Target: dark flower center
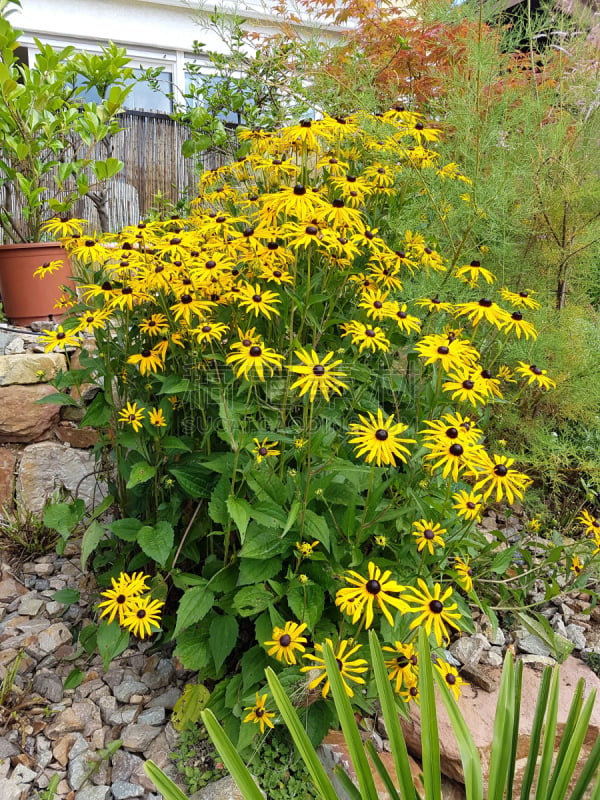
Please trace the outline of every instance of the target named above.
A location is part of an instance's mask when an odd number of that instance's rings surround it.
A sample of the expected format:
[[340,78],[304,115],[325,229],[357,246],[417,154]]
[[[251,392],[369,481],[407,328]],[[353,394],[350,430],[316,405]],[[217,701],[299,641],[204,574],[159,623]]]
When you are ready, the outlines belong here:
[[338,208],[342,208],[346,205],[342,199],[334,199],[332,203],[333,207]]
[[515,321],[522,321],[523,319],[523,314],[517,311],[511,314],[511,318]]
[[126,602],[127,598],[124,594],[119,594],[115,600],[115,602],[118,604],[122,604]]
[[214,269],[212,268],[216,267],[216,263],[214,260],[210,260],[206,262],[205,267],[207,269]]
[[397,313],[398,318],[403,319],[404,319],[408,316],[407,313],[408,312],[400,311]]
[[271,241],[267,243],[267,249],[268,249],[272,251],[277,250],[279,246],[277,242]]
[[186,304],[193,302],[193,300],[192,296],[188,294],[185,294],[181,296],[180,301],[181,303]]
[[317,235],[318,231],[317,227],[313,225],[310,225],[305,228],[305,233],[309,234],[310,235]]
[[371,329],[367,329],[366,328],[365,333],[366,336],[371,338],[376,336],[375,331]]
[[371,231],[367,230],[364,233],[365,238],[369,239],[367,240],[371,240],[374,238],[374,234]]
[[285,634],[280,637],[279,642],[280,646],[284,647],[288,647],[292,641],[290,636],[289,634]]
[[277,278],[283,277],[282,276],[282,272],[279,270],[274,270],[273,272],[273,276]]
[[480,267],[480,261],[478,260],[473,260],[470,264],[470,266],[475,267]]
[[490,371],[486,369],[483,369],[480,374],[482,378],[488,380],[492,378],[492,375]]
[[446,674],[445,679],[448,685],[452,686],[456,684],[456,677],[453,673],[450,673]]
[[378,594],[381,590],[381,585],[376,579],[371,579],[366,583],[365,587],[367,592],[374,595]]
[[252,296],[252,298],[253,302],[258,303],[259,303],[262,301],[262,297],[260,294],[256,294]]
[[498,464],[494,469],[493,471],[496,476],[501,477],[505,477],[508,473],[508,469],[505,465],[501,464]]
[[385,169],[383,168],[378,168],[377,171],[378,174],[385,174]]
[[466,506],[468,509],[473,510],[476,508],[476,504],[471,501],[467,501]]
[[136,614],[137,618],[142,619],[144,619],[146,616],[146,611],[143,609],[139,609]]
[[108,281],[106,281],[101,285],[101,289],[104,291],[111,291],[112,289],[112,284]]
[[388,439],[389,435],[389,431],[385,429],[377,429],[375,432],[375,438],[379,441],[385,441]]
[[95,240],[86,240],[84,244],[85,244],[86,247],[91,247],[95,246],[96,243]]
[[227,219],[226,216],[221,215],[221,216],[216,217],[216,222],[220,224],[224,223],[226,220]]
[[301,184],[297,184],[296,186],[295,184],[293,191],[294,195],[299,196],[306,194],[306,187]]
[[404,654],[397,656],[396,661],[397,667],[401,669],[404,669],[410,663],[408,659]]
[[122,290],[122,294],[124,295],[128,295],[133,293],[133,289],[130,287],[123,287]]
[[259,454],[264,457],[265,456],[268,454],[268,449],[265,447],[260,447],[258,451]]
[[173,237],[170,241],[169,244],[172,245],[179,245],[181,242],[181,238],[177,237]]
[[261,347],[257,345],[253,345],[250,349],[249,351],[249,355],[253,357],[257,357],[261,356],[262,352],[262,351]]
[[458,437],[459,434],[457,429],[453,427],[449,427],[451,428],[446,429],[445,434],[448,438],[454,439]]
[[462,382],[462,387],[467,390],[469,391],[473,389],[474,387],[474,383],[472,380],[468,379]]
[[543,371],[538,367],[534,365],[532,365],[530,366],[530,370],[533,374],[537,375],[541,375]]
[[439,600],[432,600],[429,604],[430,611],[434,614],[438,614],[442,613],[443,609],[443,603]]
[[441,355],[446,355],[450,353],[449,348],[448,346],[442,345],[437,348],[437,353]]
[[141,353],[142,357],[146,358],[151,357],[152,354],[150,350],[146,349],[145,349],[141,351]]
[[464,452],[464,450],[463,446],[458,443],[454,443],[456,444],[451,445],[449,449],[449,453],[453,456],[458,457],[462,456]]
[[418,690],[416,686],[411,686],[409,690],[409,693],[411,697],[416,697],[418,694]]
[[357,178],[356,176],[350,174],[346,176],[346,180],[351,183],[356,182]]
[[382,302],[378,300],[375,300],[373,304],[374,308],[379,309],[381,309],[383,306]]
[[307,119],[304,119],[300,121],[300,126],[304,128],[309,128],[313,125],[312,124],[311,120]]
[[258,708],[256,708],[254,713],[257,718],[261,718],[264,714],[264,709]]
[[315,376],[320,377],[324,375],[325,373],[325,369],[322,365],[318,364],[313,367],[312,371]]
[[59,340],[66,338],[66,334],[63,332],[58,332],[56,338]]
[[424,127],[423,123],[419,122],[417,124],[416,122],[415,129],[418,130],[423,130],[424,128]]
[[424,250],[425,253],[428,254],[432,254],[433,250],[431,248],[427,247],[425,247]]
[[428,528],[423,531],[423,536],[425,539],[430,540],[434,539],[435,535],[434,531]]
[[492,300],[484,298],[483,297],[480,301],[479,299],[478,305],[483,307],[488,308],[492,306]]
[[201,330],[203,333],[207,333],[211,331],[212,329],[213,328],[209,325],[204,325]]

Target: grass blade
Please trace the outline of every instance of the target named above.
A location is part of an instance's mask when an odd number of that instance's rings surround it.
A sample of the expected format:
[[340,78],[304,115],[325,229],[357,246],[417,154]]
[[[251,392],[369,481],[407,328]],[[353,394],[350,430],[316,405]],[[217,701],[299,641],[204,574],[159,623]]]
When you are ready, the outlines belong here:
[[384,764],[379,754],[376,750],[371,740],[366,743],[366,750],[382,781],[391,800],[402,800],[394,784],[392,777]]
[[483,800],[483,780],[481,762],[477,748],[463,716],[458,707],[455,699],[442,676],[435,670],[433,674],[435,679],[447,712],[459,747],[463,769],[466,796],[467,800]]
[[556,668],[553,673],[550,687],[548,709],[546,716],[545,727],[542,744],[542,751],[538,779],[538,783],[536,789],[535,800],[546,800],[547,787],[554,753],[558,708],[559,684],[559,672]]
[[280,682],[271,668],[267,668],[265,672],[274,699],[283,719],[304,762],[316,788],[324,800],[337,800],[337,794],[306,733],[297,714]]
[[[514,727],[514,716],[515,706],[514,702],[515,674],[514,662],[509,654],[505,659],[496,708],[491,751],[488,784],[488,800],[502,800],[508,780],[507,772],[510,758],[510,751]],[[506,732],[510,730],[510,736]]]
[[151,779],[162,796],[167,800],[188,800],[187,796],[176,785],[151,759],[144,763],[144,769],[149,778]]
[[339,781],[343,789],[351,800],[362,800],[362,794],[353,782],[344,768],[340,765],[336,765],[334,769],[334,774]]
[[411,772],[406,744],[399,721],[394,694],[389,679],[380,643],[374,631],[369,631],[369,639],[372,664],[380,702],[392,754],[400,791],[403,800],[416,800],[417,796]]
[[598,770],[596,785],[592,793],[591,800],[600,800],[600,771],[598,771],[600,764],[600,736],[596,741],[594,745],[572,792],[570,800],[582,800],[588,787],[591,783]]
[[545,714],[547,706],[552,671],[548,666],[544,670],[541,681],[533,721],[530,739],[530,743],[520,796],[521,800],[529,800],[534,778],[541,738]]
[[334,652],[330,645],[326,642],[323,646],[323,651],[327,672],[336,709],[345,740],[358,782],[362,800],[379,800],[370,767],[352,710],[350,702],[345,690]]
[[419,631],[419,688],[421,704],[421,739],[422,751],[423,779],[426,800],[441,800],[441,777],[439,735],[438,730],[433,678],[433,669],[429,644],[425,631],[422,627]]
[[[565,796],[581,753],[581,749],[588,729],[597,693],[593,691],[587,699],[574,727],[570,733],[567,741],[567,745],[560,762],[560,768],[555,778],[549,800],[562,800]],[[581,696],[575,695],[569,716],[570,720],[572,708],[577,705],[578,709],[581,705]],[[561,751],[563,742],[566,738],[566,730],[561,743]],[[580,683],[583,691],[583,678]]]
[[571,703],[567,719],[565,724],[551,777],[548,786],[548,794],[551,798],[555,786],[562,768],[579,720],[583,703],[583,694],[584,682],[581,678],[577,684]]
[[[227,769],[246,800],[263,800],[263,796],[246,766],[238,754],[236,749],[218,722],[212,711],[206,709],[201,712],[201,718]],[[173,798],[173,800],[180,800],[180,798]]]
[[515,774],[517,752],[519,736],[520,714],[522,692],[523,672],[523,664],[520,660],[515,666],[515,681],[514,694],[513,717],[513,729],[510,743],[509,760],[507,771],[507,777],[506,800],[512,800]]

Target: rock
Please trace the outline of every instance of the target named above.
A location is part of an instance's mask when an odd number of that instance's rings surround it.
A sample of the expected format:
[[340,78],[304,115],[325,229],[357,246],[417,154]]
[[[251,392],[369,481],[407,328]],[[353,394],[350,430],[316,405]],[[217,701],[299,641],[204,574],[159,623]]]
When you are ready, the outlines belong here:
[[19,754],[20,750],[14,743],[8,740],[5,736],[0,736],[0,760],[8,759]]
[[586,641],[585,632],[584,628],[572,623],[566,626],[565,631],[566,638],[574,644],[576,650],[581,650],[585,649],[587,644]]
[[59,405],[49,404],[38,405],[36,401],[56,392],[53,388],[45,384],[29,386],[18,385],[0,386],[0,406],[2,410],[2,416],[0,422],[0,443],[16,442],[25,443],[37,442],[50,436],[52,428],[59,418],[60,409]]
[[162,707],[157,707],[155,708],[149,708],[141,712],[137,721],[141,724],[152,725],[150,726],[162,725],[165,721],[165,709]]
[[551,649],[537,636],[521,629],[515,632],[515,637],[516,643],[520,651],[526,653],[546,657],[551,656]]
[[25,508],[37,513],[41,512],[49,498],[58,490],[62,489],[85,500],[88,507],[100,501],[106,493],[105,487],[100,485],[95,477],[95,459],[92,453],[51,442],[43,442],[29,446],[24,449],[19,467],[17,481],[17,499]]
[[147,685],[135,679],[128,679],[113,688],[113,693],[119,702],[124,703],[128,703],[133,695],[138,694],[143,694],[147,693]]
[[500,627],[494,629],[488,617],[484,615],[481,620],[480,624],[482,633],[492,646],[497,646],[501,647],[505,645],[506,638],[504,633]]
[[102,727],[100,715],[100,711],[92,701],[88,700],[84,700],[78,703],[74,703],[71,707],[66,709],[57,715],[49,724],[45,730],[45,734],[50,740],[54,741],[66,733],[75,732],[81,732],[84,737],[91,735],[95,730]]
[[140,786],[141,785],[122,781],[117,781],[112,783],[111,789],[114,800],[128,800],[128,798],[134,798],[143,796],[144,792],[144,787]]
[[8,778],[0,778],[0,797],[4,800],[21,800],[22,787],[18,785]]
[[61,622],[57,622],[49,625],[39,633],[30,635],[23,643],[27,652],[31,657],[39,659],[57,650],[61,645],[71,642],[72,636],[71,631]]
[[13,509],[14,503],[14,496],[15,478],[17,462],[17,456],[15,452],[4,447],[0,447],[0,517],[4,508],[5,513],[10,514]]
[[[499,691],[498,687],[492,693],[476,692],[466,688],[458,701],[458,705],[480,754],[485,775],[489,767],[495,712]],[[558,719],[559,731],[564,726],[577,681],[582,677],[585,681],[584,695],[588,696],[592,689],[600,689],[600,679],[579,660],[569,656],[560,668]],[[541,681],[541,673],[529,667],[523,669],[523,683],[519,732],[519,754],[527,754],[535,707]],[[458,747],[444,707],[440,702],[437,706],[442,770],[450,779],[462,781],[462,769]],[[400,719],[409,750],[413,755],[420,756],[420,720],[418,707],[410,703],[408,720]],[[579,760],[582,765],[600,734],[600,704],[596,702]],[[519,794],[526,758],[519,757],[516,764],[514,795]]]
[[498,648],[490,648],[490,650],[483,652],[480,661],[481,664],[495,667],[502,666],[503,662],[503,658],[502,653]]
[[486,638],[481,634],[476,634],[472,636],[463,636],[450,645],[449,649],[453,656],[462,664],[474,664],[478,663],[484,650],[490,648]]
[[76,793],[74,800],[109,800],[110,796],[110,788],[108,785],[92,786],[86,785]]
[[129,782],[132,775],[141,769],[143,773],[144,760],[138,756],[120,749],[113,757],[112,762],[112,777],[113,781]]
[[33,683],[33,690],[52,703],[59,703],[62,701],[64,694],[63,684],[59,676],[54,672],[46,670],[41,670],[36,672]]
[[173,687],[157,697],[152,699],[147,705],[148,708],[162,707],[166,709],[173,709],[177,701],[181,695],[181,690],[175,687]]
[[124,748],[131,751],[140,752],[145,752],[148,748],[150,744],[160,733],[160,729],[153,726],[136,724],[134,723],[125,727],[121,734]]
[[64,355],[59,353],[38,354],[26,353],[17,355],[0,355],[0,387],[15,384],[30,384],[49,383],[62,370],[66,370],[66,360]]
[[20,785],[27,785],[31,783],[35,780],[37,774],[35,770],[30,769],[24,765],[19,763],[15,767],[12,773],[11,778],[12,781]]
[[34,591],[22,596],[19,604],[18,611],[20,615],[35,617],[37,615],[44,604],[44,602]]
[[98,433],[96,429],[89,427],[85,427],[81,428],[73,422],[64,420],[57,425],[55,430],[57,437],[61,442],[66,443],[75,448],[89,448],[94,446],[98,440]]
[[538,671],[542,671],[545,666],[554,666],[558,663],[552,656],[540,656],[532,654],[525,654],[519,657],[523,664],[527,664]]
[[5,603],[12,601],[15,597],[23,595],[27,593],[26,589],[22,584],[10,576],[0,580],[0,602]]
[[[244,800],[244,796],[237,787],[231,776],[227,776],[217,781],[211,783],[191,795],[190,800]],[[260,790],[264,797],[267,796]]]
[[141,680],[149,689],[154,690],[168,686],[169,683],[173,678],[175,672],[173,664],[169,659],[161,658],[155,666],[153,662],[157,657],[152,657],[148,662],[146,669],[142,675]]
[[13,355],[25,353],[25,341],[22,337],[18,336],[9,342],[6,346],[4,350],[4,355]]

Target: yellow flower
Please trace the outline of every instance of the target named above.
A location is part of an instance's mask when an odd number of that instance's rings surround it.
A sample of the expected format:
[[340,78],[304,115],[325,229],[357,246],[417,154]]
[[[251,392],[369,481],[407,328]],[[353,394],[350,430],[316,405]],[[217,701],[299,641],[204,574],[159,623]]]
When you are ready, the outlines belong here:
[[164,603],[156,599],[152,600],[150,596],[133,598],[131,604],[125,611],[122,625],[132,633],[142,639],[153,634],[153,628],[160,630],[160,610]]
[[266,646],[270,648],[267,652],[269,656],[274,656],[277,660],[282,661],[289,665],[296,664],[296,651],[302,653],[306,650],[304,646],[307,642],[307,639],[301,635],[308,626],[304,623],[300,625],[292,621],[285,622],[284,628],[275,627],[273,630],[272,639],[263,643]]
[[39,337],[40,342],[45,345],[45,352],[50,352],[56,347],[60,347],[64,348],[71,347],[79,347],[80,341],[76,333],[65,331],[60,324],[54,331],[46,330]]
[[138,353],[131,356],[127,359],[127,363],[131,364],[138,365],[141,375],[145,375],[153,373],[164,368],[164,362],[156,348],[151,349],[145,349]]
[[368,418],[359,414],[360,423],[351,423],[350,428],[350,434],[354,437],[349,439],[350,444],[356,444],[355,449],[357,456],[364,456],[367,463],[375,462],[377,466],[386,465],[395,465],[398,459],[406,463],[406,457],[410,451],[405,445],[416,443],[416,439],[402,438],[401,434],[407,430],[408,426],[402,423],[394,423],[394,418],[392,414],[384,421],[382,409],[378,409],[376,418],[370,411]]
[[275,717],[275,713],[267,711],[266,707],[267,696],[266,692],[261,698],[256,691],[256,701],[254,706],[244,708],[244,710],[249,712],[243,720],[244,723],[248,722],[252,722],[259,725],[261,734],[264,733],[265,727],[275,728],[271,718]]
[[449,586],[442,595],[440,584],[435,582],[433,593],[422,578],[417,578],[420,589],[411,587],[401,596],[406,606],[406,610],[411,613],[416,613],[420,615],[409,625],[411,630],[421,625],[425,628],[427,635],[434,634],[438,646],[448,639],[448,626],[455,627],[454,621],[460,619],[461,615],[455,602],[451,603],[452,590]]
[[100,615],[102,617],[108,616],[108,623],[111,623],[118,614],[119,624],[123,624],[124,616],[125,612],[132,606],[132,600],[144,592],[148,590],[147,581],[150,576],[144,576],[142,572],[138,573],[133,573],[130,577],[127,573],[121,572],[118,579],[111,578],[112,588],[101,592],[101,596],[107,599],[98,604],[98,608],[104,608]]
[[41,266],[36,269],[33,274],[36,277],[44,278],[45,276],[50,274],[63,268],[64,264],[64,260],[53,260],[48,262],[44,262]]
[[160,408],[153,407],[149,413],[149,420],[152,425],[156,427],[166,427],[167,423],[165,418],[164,413]]
[[120,410],[118,420],[131,425],[136,434],[143,427],[142,422],[144,418],[145,407],[138,407],[137,402],[132,403],[128,402],[125,407]]
[[252,452],[256,457],[257,463],[261,463],[266,458],[280,455],[280,451],[276,449],[278,442],[269,442],[267,438],[264,438],[261,443],[258,439],[254,438],[253,440],[255,447]]
[[468,686],[469,684],[462,679],[457,672],[456,668],[447,663],[439,660],[435,662],[435,667],[439,673],[445,680],[446,684],[453,694],[457,701],[460,696],[462,686]]
[[421,519],[413,523],[413,528],[412,535],[416,537],[417,543],[417,549],[419,553],[425,549],[429,551],[430,555],[434,555],[434,545],[445,546],[443,536],[448,532],[438,524],[430,520]]
[[320,543],[317,541],[313,541],[311,545],[307,542],[296,542],[296,548],[298,552],[301,557],[309,557],[313,554],[314,548]]
[[[336,652],[330,639],[324,640],[332,648],[339,668],[346,694],[350,697],[354,697],[354,691],[345,680],[360,684],[366,683],[361,675],[368,670],[368,662],[364,659],[349,660],[362,646],[357,644],[353,646],[353,640],[341,640]],[[310,654],[306,654],[302,657],[314,663],[301,668],[301,672],[311,672],[316,669],[320,672],[309,684],[309,690],[315,689],[324,680],[322,695],[325,699],[329,692],[330,684],[327,674],[324,658]],[[315,650],[318,654],[323,652],[323,646],[315,643]]]
[[390,579],[391,573],[390,569],[384,572],[372,562],[368,563],[368,579],[351,570],[347,572],[344,578],[352,587],[337,590],[335,604],[340,607],[341,611],[352,615],[352,622],[356,624],[364,612],[366,630],[370,627],[374,619],[373,606],[375,602],[386,618],[390,625],[393,625],[393,618],[386,604],[402,611],[406,611],[406,604],[399,598],[390,593],[396,594],[405,590],[405,587]]
[[314,350],[295,351],[296,356],[303,364],[290,366],[289,370],[302,376],[290,388],[300,388],[300,397],[309,392],[309,401],[313,402],[318,391],[322,394],[327,402],[331,391],[341,395],[341,390],[349,387],[338,378],[345,377],[345,373],[334,369],[343,362],[339,360],[329,363],[333,357],[333,351],[328,352],[321,360]]

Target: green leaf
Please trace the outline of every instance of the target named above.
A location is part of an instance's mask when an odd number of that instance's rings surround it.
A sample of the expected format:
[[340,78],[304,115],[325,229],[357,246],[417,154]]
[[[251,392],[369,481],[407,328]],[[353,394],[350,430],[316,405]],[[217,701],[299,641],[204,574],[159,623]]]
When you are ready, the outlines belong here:
[[207,667],[210,661],[210,653],[207,632],[196,627],[185,630],[177,637],[177,645],[174,652],[175,656],[180,659],[185,668],[197,672]]
[[166,774],[151,760],[147,760],[144,764],[144,769],[149,778],[152,780],[159,792],[165,800],[189,800],[186,796]]
[[235,523],[240,533],[242,544],[243,544],[251,514],[252,508],[246,500],[232,496],[228,496],[226,503],[228,512]]
[[212,482],[210,478],[210,473],[200,465],[190,465],[186,466],[171,467],[169,470],[170,474],[174,477],[179,485],[189,497],[194,499],[211,497],[211,492]]
[[164,568],[174,543],[174,531],[172,526],[168,522],[162,521],[153,526],[143,526],[138,532],[137,541],[144,553]]
[[209,643],[216,671],[218,672],[226,659],[232,651],[237,642],[239,627],[237,621],[233,616],[227,615],[215,616],[211,622]]
[[102,622],[99,624],[97,632],[97,644],[98,650],[103,662],[104,670],[107,671],[111,662],[114,658],[125,650],[129,643],[129,632],[121,628],[117,622],[113,621],[112,623]]
[[330,549],[330,532],[329,527],[325,519],[309,509],[306,509],[304,519],[304,528],[303,535],[310,540],[316,540],[323,544],[328,553]]
[[64,682],[63,686],[65,690],[74,689],[78,687],[82,683],[86,673],[80,669],[76,668],[71,670]]
[[178,375],[174,374],[166,377],[162,383],[162,386],[158,394],[162,395],[166,394],[171,395],[188,391],[190,388],[190,381],[186,378],[180,378]]
[[247,586],[240,590],[235,596],[233,600],[233,606],[242,617],[247,617],[259,613],[269,607],[275,598],[270,592],[259,586]]
[[135,518],[123,518],[125,519],[116,520],[108,525],[109,530],[122,540],[129,542],[136,542],[138,533],[142,526],[142,522]]
[[[243,798],[247,800],[263,800],[263,795],[256,785],[252,776],[233,745],[220,726],[212,712],[207,709],[201,713],[202,720],[224,763],[240,790]],[[168,796],[162,788],[166,800],[182,800],[175,795]]]
[[239,573],[238,586],[244,586],[256,583],[262,583],[270,578],[274,578],[281,570],[282,566],[282,558],[278,556],[266,559],[251,558],[240,558],[239,563]]
[[67,394],[61,393],[54,393],[56,394],[47,395],[35,401],[35,404],[51,404],[63,406],[74,406],[78,407],[79,403],[74,398]]
[[207,590],[205,586],[199,586],[186,590],[180,601],[177,613],[177,620],[174,634],[175,636],[182,631],[203,619],[213,606],[214,596],[212,592]]
[[84,533],[82,538],[81,549],[81,569],[85,571],[88,558],[89,558],[105,535],[105,528],[95,519],[88,527]]
[[84,515],[85,511],[85,504],[80,499],[71,503],[52,503],[45,508],[43,515],[43,521],[45,526],[57,531],[63,539],[67,540]]
[[210,698],[210,692],[204,685],[199,684],[187,683],[182,694],[174,705],[171,720],[176,730],[181,731],[196,725],[199,721],[201,712],[206,706]]
[[318,623],[323,613],[325,596],[322,588],[314,582],[310,582],[301,586],[292,587],[287,594],[286,598],[290,608],[298,620],[306,623],[310,631],[314,631],[315,627]]
[[257,559],[263,558],[267,559],[275,555],[282,556],[285,550],[287,550],[287,544],[278,533],[268,530],[261,530],[258,525],[253,523],[249,528],[244,544],[240,551],[239,555],[244,558]]
[[326,701],[318,700],[307,707],[304,717],[304,721],[307,734],[314,747],[318,747],[331,728],[334,721],[332,710]]
[[76,590],[68,588],[64,588],[55,592],[52,596],[53,601],[65,604],[66,605],[71,605],[79,602],[80,596],[80,592]]
[[243,691],[246,692],[251,688],[264,681],[264,676],[265,668],[268,662],[268,657],[264,649],[260,646],[256,645],[245,652],[241,660],[241,667],[243,682]]
[[425,631],[422,626],[419,630],[419,683],[421,702],[421,736],[423,775],[423,781],[426,797],[438,800],[441,796],[441,782],[440,751],[436,709],[433,681],[433,670],[429,642]]
[[98,392],[90,404],[83,418],[80,423],[81,428],[87,426],[101,428],[105,426],[110,422],[112,414],[112,407],[107,401],[104,392]]
[[514,559],[514,548],[506,548],[498,553],[495,557],[492,563],[491,568],[492,571],[499,575],[504,575],[509,566],[511,565]]
[[126,488],[130,489],[142,483],[144,483],[151,479],[156,474],[157,468],[144,461],[135,463],[131,470],[129,480],[127,481]]
[[188,444],[178,437],[174,436],[165,436],[162,440],[162,444],[165,450],[169,450],[177,452],[192,452],[192,448]]

